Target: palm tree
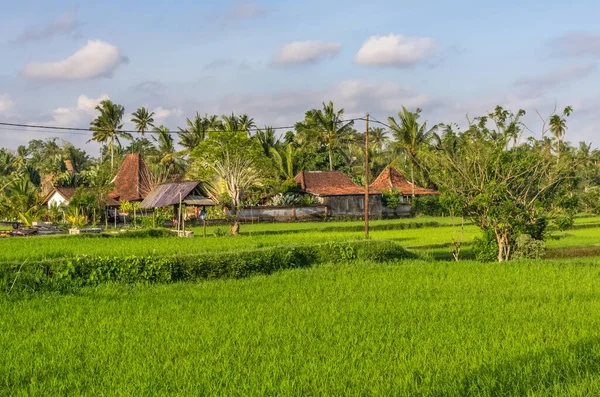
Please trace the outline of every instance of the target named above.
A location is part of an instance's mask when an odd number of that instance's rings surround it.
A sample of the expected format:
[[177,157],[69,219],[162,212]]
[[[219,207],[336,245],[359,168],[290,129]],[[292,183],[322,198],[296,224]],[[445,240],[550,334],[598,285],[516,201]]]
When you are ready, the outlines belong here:
[[132,136],[129,134],[122,131],[122,120],[124,113],[124,107],[120,105],[116,104],[109,100],[104,100],[95,108],[100,113],[90,124],[90,129],[93,133],[92,139],[87,142],[94,141],[101,143],[107,144],[111,154],[111,172],[114,167],[114,146],[115,140],[120,147],[119,137],[125,138],[131,140]]
[[136,125],[136,129],[142,136],[152,127],[154,127],[154,121],[153,117],[155,112],[148,113],[148,110],[144,107],[137,109],[133,114],[132,112],[132,117],[131,121]]
[[179,126],[179,132],[177,133],[179,137],[179,144],[185,149],[180,154],[186,155],[188,154],[206,139],[209,128],[210,119],[201,117],[197,111],[193,120],[186,118],[187,128],[184,129]]
[[387,137],[388,131],[384,128],[380,127],[376,127],[369,130],[369,140],[370,146],[374,148],[377,153],[382,153],[386,145],[389,140],[388,135]]
[[264,130],[258,129],[255,136],[260,143],[263,149],[266,156],[270,157],[271,153],[271,149],[276,145],[276,140],[274,131],[272,127],[266,126]]
[[182,172],[184,168],[180,158],[176,158],[174,141],[169,131],[166,127],[161,125],[160,127],[155,127],[156,136],[152,138],[158,145],[159,159],[159,163],[165,166],[168,174]]
[[353,130],[354,121],[343,122],[344,109],[340,109],[339,111],[335,111],[332,100],[327,104],[323,102],[323,110],[314,109],[307,112],[305,122],[299,124],[300,130],[304,129],[319,134],[321,140],[327,147],[329,157],[330,171],[333,171],[333,148],[339,148],[340,144],[350,135]]
[[388,117],[388,123],[395,140],[394,144],[398,150],[406,156],[410,163],[412,190],[412,197],[415,197],[415,185],[414,168],[418,161],[418,156],[426,145],[428,145],[437,127],[427,130],[427,122],[419,125],[418,120],[422,109],[418,109],[414,112],[408,111],[403,105],[402,111],[398,113],[399,123],[392,117]]

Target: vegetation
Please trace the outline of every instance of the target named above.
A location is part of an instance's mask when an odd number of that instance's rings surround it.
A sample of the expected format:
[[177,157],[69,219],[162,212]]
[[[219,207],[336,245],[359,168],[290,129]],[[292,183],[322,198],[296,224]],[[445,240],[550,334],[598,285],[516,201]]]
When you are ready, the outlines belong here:
[[255,395],[344,394],[393,395],[596,395],[600,390],[600,379],[598,375],[600,325],[597,280],[598,260],[557,262],[518,262],[507,264],[401,262],[387,265],[368,262],[326,265],[245,279],[152,286],[107,284],[66,295],[44,294],[35,299],[0,298],[0,317],[3,331],[0,335],[2,390],[9,395],[30,394],[58,395],[73,394],[188,395],[192,394]]

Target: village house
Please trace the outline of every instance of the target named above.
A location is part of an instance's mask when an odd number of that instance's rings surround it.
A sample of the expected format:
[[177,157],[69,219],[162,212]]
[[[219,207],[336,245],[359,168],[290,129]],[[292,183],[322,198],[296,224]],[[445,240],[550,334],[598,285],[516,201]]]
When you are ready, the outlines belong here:
[[114,189],[108,196],[114,200],[109,207],[113,206],[118,207],[123,202],[141,202],[148,194],[152,190],[153,178],[152,174],[146,165],[142,157],[139,153],[135,153],[126,155],[113,181],[114,185]]
[[42,200],[42,205],[50,207],[54,205],[59,206],[68,206],[74,195],[76,189],[72,187],[54,187],[46,195],[43,201]]
[[[302,193],[311,195],[316,203],[327,206],[327,216],[340,217],[364,217],[365,188],[356,184],[348,177],[339,171],[302,171],[294,179],[299,185]],[[396,169],[388,166],[369,187],[369,215],[373,217],[411,217],[410,204],[410,199],[413,189],[412,184]],[[387,191],[398,191],[404,199],[402,205],[395,209],[386,208],[382,194]],[[415,196],[430,195],[438,195],[437,191],[415,186],[414,190]]]

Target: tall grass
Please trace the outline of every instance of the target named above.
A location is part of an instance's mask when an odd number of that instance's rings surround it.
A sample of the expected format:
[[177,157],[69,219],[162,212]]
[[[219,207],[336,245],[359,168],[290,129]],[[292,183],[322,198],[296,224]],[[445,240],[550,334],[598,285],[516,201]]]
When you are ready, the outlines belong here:
[[76,295],[40,295],[22,300],[0,299],[0,393],[7,395],[486,395],[599,395],[600,389],[600,260],[557,262],[523,262],[504,264],[410,262],[386,265],[367,263],[327,265],[240,280],[153,286],[104,285],[79,291]]

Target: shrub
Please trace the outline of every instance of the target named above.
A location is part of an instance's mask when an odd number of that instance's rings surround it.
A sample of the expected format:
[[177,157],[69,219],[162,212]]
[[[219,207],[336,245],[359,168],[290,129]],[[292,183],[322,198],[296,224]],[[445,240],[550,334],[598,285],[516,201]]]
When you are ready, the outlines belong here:
[[444,214],[444,209],[442,204],[441,204],[439,196],[420,196],[412,199],[411,210],[414,215],[436,216],[440,216]]
[[269,274],[279,270],[310,266],[314,264],[330,262],[341,263],[353,260],[389,261],[402,259],[411,256],[403,248],[391,241],[361,240],[313,245],[284,246],[242,251],[205,253],[197,255],[108,257],[79,256],[75,258],[31,263],[13,263],[0,265],[0,290],[10,290],[14,283],[15,289],[32,291],[47,290],[67,290],[72,288],[109,282],[136,283],[165,283],[181,281],[192,281],[217,278],[239,278],[259,274]]
[[480,238],[476,238],[473,247],[473,251],[478,261],[485,262],[498,261],[498,256],[499,250],[496,238],[492,230],[485,230]]
[[401,206],[403,200],[402,195],[399,191],[395,190],[387,190],[383,192],[382,200],[385,207],[389,209],[394,210]]
[[527,234],[522,234],[517,237],[513,254],[513,259],[540,259],[544,257],[546,248],[544,240],[538,240]]

